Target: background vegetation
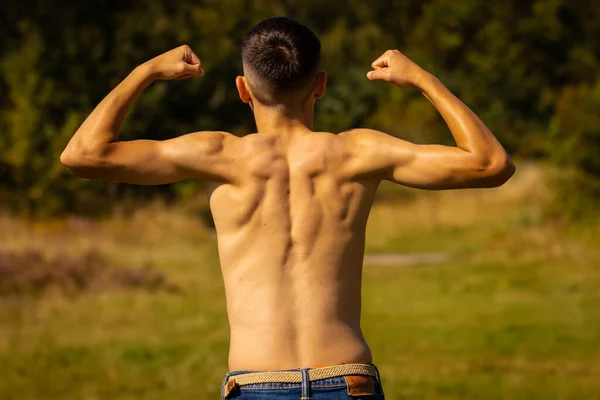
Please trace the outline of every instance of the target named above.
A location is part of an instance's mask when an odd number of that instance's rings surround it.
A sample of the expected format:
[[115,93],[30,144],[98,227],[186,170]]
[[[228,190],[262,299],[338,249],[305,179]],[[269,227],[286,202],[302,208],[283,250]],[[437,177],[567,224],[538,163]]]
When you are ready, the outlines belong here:
[[228,329],[217,252],[201,181],[147,188],[86,181],[70,177],[58,162],[60,152],[83,119],[108,92],[139,63],[185,42],[203,58],[205,78],[152,84],[140,98],[125,125],[122,138],[166,138],[202,129],[223,129],[242,135],[254,130],[251,111],[237,99],[233,78],[241,71],[239,48],[242,36],[255,22],[273,15],[290,15],[311,26],[321,36],[330,85],[326,98],[318,103],[316,128],[335,132],[357,126],[370,126],[416,142],[453,142],[435,109],[416,91],[396,89],[364,78],[371,62],[388,48],[398,48],[433,73],[481,116],[517,160],[517,175],[502,188],[482,191],[427,192],[382,185],[367,228],[367,254],[434,253],[444,255],[440,264],[385,263],[369,256],[365,262],[363,328],[382,373],[387,399],[600,399],[600,181],[600,3],[589,0],[496,1],[471,0],[375,1],[341,0],[179,0],[84,1],[6,0],[0,6],[0,400],[218,398],[220,382],[227,369]]
[[388,48],[398,48],[436,75],[481,116],[513,155],[546,160],[583,172],[584,180],[569,179],[569,192],[588,195],[587,199],[598,199],[600,135],[600,41],[600,2],[556,0],[486,2],[479,0],[374,1],[344,0],[331,1],[241,0],[182,0],[175,3],[166,0],[86,1],[9,0],[2,3],[0,46],[0,187],[7,203],[22,211],[50,214],[75,210],[83,212],[106,210],[97,199],[118,199],[126,192],[143,196],[156,191],[177,199],[195,193],[190,183],[158,188],[137,188],[93,183],[70,178],[56,160],[70,136],[95,105],[138,64],[181,43],[188,43],[200,56],[206,66],[206,78],[153,84],[142,96],[124,128],[123,139],[144,138],[161,139],[203,129],[227,130],[242,135],[254,130],[250,109],[238,100],[233,78],[240,73],[240,41],[246,31],[261,19],[275,15],[290,15],[311,26],[320,35],[331,86],[325,99],[319,103],[316,128],[336,132],[360,125],[382,129],[392,134],[420,142],[452,142],[438,114],[419,93],[368,81],[365,76],[371,62]]

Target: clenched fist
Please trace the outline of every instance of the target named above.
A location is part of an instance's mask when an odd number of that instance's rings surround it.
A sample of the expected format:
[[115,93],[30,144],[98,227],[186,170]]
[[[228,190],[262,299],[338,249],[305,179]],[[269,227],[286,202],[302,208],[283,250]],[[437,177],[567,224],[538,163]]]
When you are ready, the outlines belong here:
[[201,66],[201,62],[197,55],[193,52],[189,46],[183,45],[160,55],[144,63],[147,67],[151,75],[156,79],[168,80],[181,79],[185,79],[194,76],[202,76],[204,72]]
[[374,69],[366,74],[369,80],[379,80],[389,82],[401,87],[418,87],[423,78],[428,73],[415,63],[405,56],[398,50],[388,50],[370,65]]

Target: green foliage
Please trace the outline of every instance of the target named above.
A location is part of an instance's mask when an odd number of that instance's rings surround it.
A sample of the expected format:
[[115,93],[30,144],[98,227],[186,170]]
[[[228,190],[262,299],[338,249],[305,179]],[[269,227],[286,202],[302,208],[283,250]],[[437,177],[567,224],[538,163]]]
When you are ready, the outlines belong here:
[[258,20],[275,15],[287,15],[309,24],[322,38],[324,58],[329,77],[328,95],[319,104],[315,128],[337,132],[364,124],[414,141],[451,143],[451,138],[439,115],[417,91],[395,89],[364,78],[371,62],[388,48],[398,48],[436,75],[484,120],[511,152],[526,157],[547,157],[596,177],[600,175],[593,154],[599,151],[597,118],[600,47],[600,3],[591,1],[541,0],[526,2],[511,0],[500,2],[434,0],[414,2],[340,0],[336,1],[214,0],[169,2],[164,0],[96,1],[81,3],[39,0],[9,0],[0,14],[0,49],[3,55],[0,65],[0,193],[11,192],[12,206],[28,212],[97,211],[107,207],[107,201],[128,194],[144,196],[160,193],[172,197],[197,191],[198,183],[145,188],[82,181],[70,177],[58,163],[58,156],[70,136],[95,105],[138,64],[162,52],[186,42],[202,57],[207,77],[179,82],[155,83],[141,97],[124,126],[122,138],[163,139],[202,129],[222,129],[241,135],[254,130],[251,112],[237,97],[233,79],[242,72],[239,57],[241,38]]
[[557,102],[556,113],[551,122],[551,132],[553,139],[550,151],[555,157],[558,162],[564,165],[574,165],[579,167],[582,171],[600,178],[600,159],[597,154],[600,147],[600,89],[600,78],[591,85],[568,86],[564,88]]
[[548,152],[559,165],[564,168],[564,172],[557,178],[556,185],[559,189],[555,212],[558,216],[572,218],[581,218],[586,216],[587,211],[595,209],[600,199],[600,160],[598,156],[600,147],[600,92],[600,79],[591,85],[566,86],[563,90],[556,106],[556,113],[550,123],[550,136],[552,140],[548,142]]

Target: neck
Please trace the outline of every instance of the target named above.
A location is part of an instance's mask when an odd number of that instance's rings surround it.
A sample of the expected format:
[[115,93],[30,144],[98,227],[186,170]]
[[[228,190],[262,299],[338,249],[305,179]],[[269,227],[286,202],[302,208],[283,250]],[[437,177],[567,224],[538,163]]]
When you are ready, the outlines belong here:
[[288,133],[300,130],[312,130],[314,109],[312,104],[304,107],[287,107],[282,105],[271,107],[267,107],[255,102],[253,108],[258,133],[267,132]]

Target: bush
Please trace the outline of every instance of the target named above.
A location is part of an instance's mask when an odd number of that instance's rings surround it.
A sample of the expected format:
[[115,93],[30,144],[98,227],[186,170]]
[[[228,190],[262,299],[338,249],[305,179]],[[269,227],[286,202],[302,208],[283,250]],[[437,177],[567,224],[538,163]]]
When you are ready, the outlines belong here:
[[108,264],[105,258],[96,252],[89,252],[77,257],[68,257],[64,256],[48,259],[39,251],[14,252],[0,251],[0,297],[21,296],[39,296],[52,292],[59,292],[68,296],[78,295],[87,292],[98,292],[119,289],[141,289],[151,291],[166,291],[173,292],[178,290],[177,286],[169,283],[164,273],[156,270],[147,265],[140,268],[132,269],[117,268]]
[[562,173],[556,182],[557,196],[557,206],[560,210],[561,215],[570,219],[581,219],[597,212],[597,205],[600,198],[600,160],[598,153],[600,146],[600,116],[597,112],[600,108],[600,79],[593,83],[569,86],[564,89],[556,105],[556,113],[550,124],[550,137],[548,153],[552,156],[554,162],[561,167]]

